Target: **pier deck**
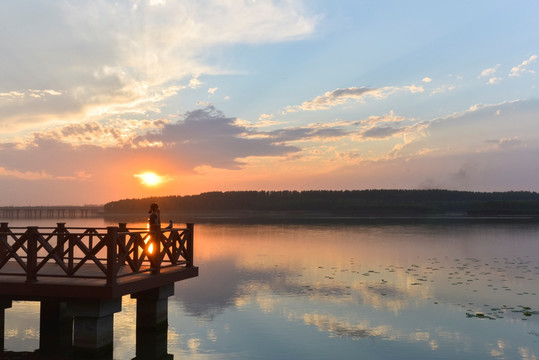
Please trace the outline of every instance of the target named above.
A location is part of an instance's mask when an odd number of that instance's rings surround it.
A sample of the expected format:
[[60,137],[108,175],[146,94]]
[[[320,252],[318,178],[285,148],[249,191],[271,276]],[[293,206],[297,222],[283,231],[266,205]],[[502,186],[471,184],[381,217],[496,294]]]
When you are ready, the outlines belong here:
[[198,268],[193,265],[193,224],[188,224],[186,228],[165,229],[151,232],[146,229],[136,228],[127,228],[126,224],[121,224],[117,227],[97,228],[67,228],[64,223],[58,223],[56,228],[29,227],[25,228],[10,228],[7,223],[0,223],[0,296],[10,297],[14,299],[47,297],[68,298],[115,298],[187,279],[198,275]]
[[20,266],[13,261],[3,266],[0,278],[0,295],[15,300],[39,300],[43,298],[100,299],[115,298],[147,290],[190,278],[198,276],[198,267],[190,267],[180,266],[163,268],[158,275],[150,274],[150,265],[141,267],[141,272],[133,274],[126,266],[122,266],[118,273],[119,277],[116,284],[108,285],[105,279],[98,278],[100,270],[94,265],[85,265],[79,270],[84,277],[72,277],[62,276],[62,271],[59,266],[51,264],[44,267],[43,271],[55,276],[41,277],[37,282],[27,282],[25,277],[13,275],[24,275],[21,271]]
[[193,265],[194,225],[189,223],[185,228],[175,228],[150,231],[142,228],[128,228],[124,222],[117,227],[97,228],[66,227],[64,223],[58,223],[56,228],[30,226],[25,228],[9,227],[7,223],[0,223],[0,358],[3,354],[5,310],[11,307],[14,300],[40,301],[40,352],[48,354],[75,354],[75,358],[112,359],[114,314],[122,309],[122,297],[129,294],[137,300],[136,333],[136,354],[139,359],[167,358],[168,297],[174,295],[174,282],[198,276],[198,267]]

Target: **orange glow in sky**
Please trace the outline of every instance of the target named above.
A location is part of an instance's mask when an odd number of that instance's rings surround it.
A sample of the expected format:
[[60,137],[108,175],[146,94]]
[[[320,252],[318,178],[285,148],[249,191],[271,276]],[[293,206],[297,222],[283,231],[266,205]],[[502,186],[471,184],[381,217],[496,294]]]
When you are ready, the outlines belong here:
[[164,181],[163,177],[156,174],[152,172],[146,172],[139,174],[137,174],[133,175],[141,180],[141,184],[149,186],[156,186],[160,184]]
[[[0,23],[11,41],[0,41],[1,54],[25,54],[1,57],[0,106],[0,206],[105,204],[120,199],[194,195],[212,191],[416,189],[442,189],[472,191],[539,191],[539,124],[536,119],[539,112],[539,57],[537,21],[539,1],[425,1],[414,7],[403,1],[225,1],[219,0],[149,1],[41,1],[38,11],[29,11],[26,2],[0,0]],[[63,43],[80,46],[60,46],[57,40],[60,33]],[[287,51],[292,44],[303,51]],[[47,74],[46,82],[34,73]],[[52,49],[43,57],[43,49]]]

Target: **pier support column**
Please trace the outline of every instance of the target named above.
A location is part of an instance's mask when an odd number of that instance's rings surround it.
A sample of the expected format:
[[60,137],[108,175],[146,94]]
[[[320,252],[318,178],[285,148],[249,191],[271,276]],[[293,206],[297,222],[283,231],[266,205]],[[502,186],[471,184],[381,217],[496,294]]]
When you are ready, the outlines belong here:
[[113,345],[113,317],[114,313],[121,311],[121,298],[115,299],[89,300],[70,302],[68,306],[69,312],[74,318],[73,328],[74,332],[73,343],[73,349],[77,358],[93,358],[100,357],[112,359]]
[[4,350],[5,322],[5,309],[7,308],[11,308],[12,304],[12,303],[11,299],[1,298],[0,299],[0,357]]
[[136,359],[171,359],[174,357],[167,353],[168,312],[168,297],[174,295],[174,284],[170,284],[162,287],[148,290],[143,292],[132,294],[131,297],[137,299],[136,334]]
[[42,300],[40,306],[40,343],[39,352],[45,354],[67,354],[71,351],[73,331],[73,317],[68,312],[67,303],[56,300]]

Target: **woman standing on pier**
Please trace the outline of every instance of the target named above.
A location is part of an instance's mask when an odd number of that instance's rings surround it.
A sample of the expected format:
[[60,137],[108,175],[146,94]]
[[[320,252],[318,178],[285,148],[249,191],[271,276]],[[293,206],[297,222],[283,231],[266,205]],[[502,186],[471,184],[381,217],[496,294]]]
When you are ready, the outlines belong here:
[[161,230],[160,214],[160,210],[158,204],[156,203],[152,203],[150,208],[149,215],[150,213],[149,219],[149,223],[150,231],[155,230]]

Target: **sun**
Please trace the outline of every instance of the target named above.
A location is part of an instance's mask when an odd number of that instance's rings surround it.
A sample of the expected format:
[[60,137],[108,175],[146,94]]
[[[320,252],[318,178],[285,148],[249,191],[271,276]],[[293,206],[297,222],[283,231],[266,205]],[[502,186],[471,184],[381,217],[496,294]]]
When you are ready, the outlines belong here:
[[133,175],[141,180],[141,184],[149,186],[156,186],[160,184],[164,181],[163,177],[156,174],[152,172],[146,172],[139,174],[137,174]]

